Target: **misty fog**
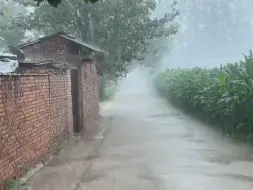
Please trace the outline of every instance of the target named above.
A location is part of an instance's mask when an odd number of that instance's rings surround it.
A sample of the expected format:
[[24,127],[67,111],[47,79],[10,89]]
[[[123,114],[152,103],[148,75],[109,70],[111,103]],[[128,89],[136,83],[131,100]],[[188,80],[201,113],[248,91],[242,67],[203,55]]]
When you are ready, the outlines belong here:
[[[239,1],[235,0],[185,0],[186,1],[181,0],[177,6],[180,13],[178,20],[180,26],[179,30],[174,39],[172,47],[169,52],[165,54],[161,61],[164,68],[169,67],[192,67],[196,66],[211,67],[230,62],[235,62],[242,58],[242,54],[247,54],[250,49],[251,51],[253,44],[253,39],[250,34],[252,33],[253,27],[252,23],[253,15],[253,2],[248,0]],[[170,1],[162,1],[161,4],[162,8],[158,8],[157,15],[161,14],[160,10],[163,10]]]
[[[96,1],[90,0],[44,0],[38,7],[33,0],[0,0],[0,76],[1,80],[0,108],[0,167],[0,188],[16,186],[33,190],[134,190],[251,190],[253,186],[253,156],[252,152],[253,140],[253,54],[248,52],[253,49],[253,0],[100,0]],[[16,176],[18,169],[31,172],[29,156],[38,154],[39,169],[28,178]],[[31,65],[37,68],[44,67],[42,72],[35,73],[16,73],[22,65],[26,70]],[[61,151],[51,152],[51,144],[56,142],[68,144]],[[8,100],[8,95],[13,89],[20,90],[15,95],[21,98]],[[43,125],[35,124],[28,119],[36,120],[36,114],[43,119]],[[41,159],[40,154],[54,155],[47,160]],[[21,49],[30,45],[35,48],[29,51]],[[31,105],[31,112],[20,113]],[[13,145],[16,140],[13,134],[22,142]],[[47,40],[52,37],[60,37],[53,41]],[[22,122],[11,120],[21,117]],[[36,45],[46,40],[46,45]],[[27,84],[27,89],[23,90],[23,83]],[[28,103],[22,104],[28,95]],[[70,134],[70,143],[65,137]],[[10,65],[15,61],[15,68]],[[4,87],[9,79],[10,84]],[[13,125],[19,126],[12,130]],[[2,69],[7,65],[9,69]],[[17,151],[19,158],[15,157]],[[46,103],[46,109],[42,104]]]

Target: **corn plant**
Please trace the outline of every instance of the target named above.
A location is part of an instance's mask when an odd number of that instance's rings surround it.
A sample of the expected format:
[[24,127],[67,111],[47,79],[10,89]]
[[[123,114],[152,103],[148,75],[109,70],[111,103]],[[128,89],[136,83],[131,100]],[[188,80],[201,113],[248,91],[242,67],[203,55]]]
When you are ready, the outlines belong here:
[[168,69],[164,72],[158,73],[154,81],[154,84],[160,94],[170,100],[174,103],[178,103],[192,113],[200,115],[205,119],[216,122],[222,128],[223,132],[239,140],[246,140],[249,142],[253,142],[253,56],[251,50],[249,55],[244,55],[244,60],[234,63],[229,63],[215,68],[209,69],[197,67],[192,69]]

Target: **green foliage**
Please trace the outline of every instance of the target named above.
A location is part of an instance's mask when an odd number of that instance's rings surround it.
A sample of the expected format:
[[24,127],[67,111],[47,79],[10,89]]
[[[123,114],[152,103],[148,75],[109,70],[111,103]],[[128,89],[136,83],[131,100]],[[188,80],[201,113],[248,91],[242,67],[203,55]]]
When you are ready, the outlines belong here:
[[9,180],[8,182],[7,180],[4,184],[4,189],[9,190],[18,190],[22,189],[22,186],[23,188],[26,184],[23,182],[19,180]]
[[150,40],[165,36],[169,36],[175,34],[178,26],[173,23],[174,19],[178,14],[177,10],[173,6],[170,12],[160,19],[156,18],[152,19],[150,17],[156,6],[155,0],[137,0],[133,1],[117,0],[112,0],[100,1],[94,4],[84,4],[82,0],[62,0],[57,9],[45,3],[43,3],[38,7],[29,16],[23,15],[13,21],[13,25],[18,26],[24,30],[40,31],[42,34],[47,35],[60,31],[64,31],[74,35],[89,43],[94,43],[98,45],[109,53],[109,56],[107,62],[101,65],[101,75],[107,75],[109,74],[118,77],[125,75],[129,66],[133,60],[140,60],[144,59],[143,55],[147,52],[150,45]]
[[116,91],[116,82],[111,80],[106,80],[101,78],[100,80],[99,91],[99,95],[100,101],[105,101],[113,99]]
[[245,55],[245,60],[233,64],[229,64],[212,69],[198,68],[198,67],[191,69],[169,69],[165,72],[159,73],[154,81],[157,89],[161,94],[176,104],[185,108],[186,110],[196,114],[221,127],[225,133],[230,135],[235,138],[241,140],[247,140],[248,142],[252,142],[253,133],[252,129],[253,123],[253,58],[251,50],[248,56]]
[[12,20],[15,20],[18,13],[25,12],[24,7],[20,6],[18,7],[16,3],[12,2],[6,2],[8,1],[2,3],[2,5],[1,10],[2,8],[2,14],[0,14],[0,49],[5,47],[8,45],[14,45],[14,46],[20,43],[20,42],[24,37],[25,32],[19,28],[15,25],[12,25]]
[[[57,8],[58,6],[63,0],[32,0],[34,1],[28,0],[14,0],[25,5],[37,4],[35,5],[40,6],[43,2],[47,1],[50,6]],[[99,1],[100,0],[82,0],[82,2],[87,3],[95,3]]]

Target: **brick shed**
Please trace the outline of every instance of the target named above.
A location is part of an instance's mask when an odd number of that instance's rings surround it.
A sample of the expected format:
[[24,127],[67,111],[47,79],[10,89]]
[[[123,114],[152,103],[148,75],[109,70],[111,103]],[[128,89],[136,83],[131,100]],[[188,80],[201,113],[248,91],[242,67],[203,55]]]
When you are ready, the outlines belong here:
[[19,66],[14,73],[0,75],[0,178],[0,182],[21,175],[26,166],[37,162],[51,151],[55,150],[61,141],[71,137],[74,132],[81,132],[98,126],[99,120],[99,107],[98,78],[96,68],[96,64],[104,56],[102,51],[63,33],[54,34],[20,46],[26,58],[24,61],[19,62]]

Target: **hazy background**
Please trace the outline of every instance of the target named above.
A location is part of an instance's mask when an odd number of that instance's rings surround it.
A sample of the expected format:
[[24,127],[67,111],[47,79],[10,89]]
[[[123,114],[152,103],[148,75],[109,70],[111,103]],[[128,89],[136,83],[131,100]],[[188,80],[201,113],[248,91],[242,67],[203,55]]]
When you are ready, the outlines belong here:
[[[249,50],[253,47],[252,29],[253,19],[253,1],[249,0],[179,0],[177,7],[181,15],[177,18],[180,25],[179,31],[174,39],[170,52],[165,53],[161,61],[162,65],[162,68],[171,67],[184,67],[201,66],[210,67],[237,61],[242,58],[242,53],[247,54]],[[161,4],[158,7],[155,15],[160,16],[165,13],[168,8],[171,1],[162,0],[157,2]]]

